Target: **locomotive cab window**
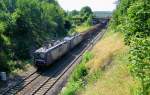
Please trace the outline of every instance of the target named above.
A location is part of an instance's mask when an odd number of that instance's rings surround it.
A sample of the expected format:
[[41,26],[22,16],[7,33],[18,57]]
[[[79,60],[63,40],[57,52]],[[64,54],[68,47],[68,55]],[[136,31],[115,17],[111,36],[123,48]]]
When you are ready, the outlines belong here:
[[36,58],[34,59],[44,59],[45,55],[44,53],[36,53],[34,57]]

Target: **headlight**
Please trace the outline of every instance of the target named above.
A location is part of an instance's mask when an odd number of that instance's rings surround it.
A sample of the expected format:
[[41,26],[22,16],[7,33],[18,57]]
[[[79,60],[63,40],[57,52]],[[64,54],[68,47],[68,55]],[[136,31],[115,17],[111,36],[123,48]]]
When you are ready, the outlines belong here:
[[41,58],[44,58],[45,56],[42,52],[40,55]]

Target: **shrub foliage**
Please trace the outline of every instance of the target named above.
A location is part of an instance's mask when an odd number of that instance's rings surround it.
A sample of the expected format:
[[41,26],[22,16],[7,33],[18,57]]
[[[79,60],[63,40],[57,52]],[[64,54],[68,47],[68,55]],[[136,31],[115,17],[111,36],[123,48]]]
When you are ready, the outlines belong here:
[[148,0],[120,0],[116,10],[113,15],[113,17],[111,21],[111,28],[117,31],[120,31],[124,33],[125,37],[124,42],[125,40],[126,45],[130,46],[130,57],[129,59],[131,64],[130,65],[131,71],[133,76],[140,81],[141,84],[139,88],[138,93],[140,95],[149,95],[150,93],[150,1]]

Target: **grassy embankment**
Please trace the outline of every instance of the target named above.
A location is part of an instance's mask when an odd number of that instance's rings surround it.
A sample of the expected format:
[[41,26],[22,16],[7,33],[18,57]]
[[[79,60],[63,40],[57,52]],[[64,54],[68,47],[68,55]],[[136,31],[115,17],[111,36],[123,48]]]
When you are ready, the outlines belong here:
[[89,25],[89,24],[85,22],[85,23],[80,24],[82,25],[75,26],[67,33],[70,35],[74,35],[75,33],[86,32],[86,30],[90,29],[92,26],[93,25]]
[[91,28],[92,26],[86,23],[84,23],[81,25],[76,27],[75,30],[75,31],[79,32],[83,32]]
[[100,41],[94,46],[92,51],[84,54],[84,56],[82,62],[75,68],[70,77],[66,86],[67,87],[64,87],[60,94],[63,95],[129,95],[133,94],[135,89],[132,88],[135,87],[136,87],[136,83],[132,78],[129,71],[128,64],[129,64],[128,59],[128,47],[125,46],[123,41],[123,37],[121,33],[107,32],[101,41]]

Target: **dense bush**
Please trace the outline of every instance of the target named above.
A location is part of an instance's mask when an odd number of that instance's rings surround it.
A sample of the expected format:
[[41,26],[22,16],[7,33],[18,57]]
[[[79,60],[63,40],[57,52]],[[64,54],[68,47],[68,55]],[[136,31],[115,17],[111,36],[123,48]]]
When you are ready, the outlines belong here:
[[130,58],[129,58],[131,63],[130,65],[132,74],[134,77],[140,81],[141,85],[139,88],[139,90],[138,94],[141,95],[149,95],[150,93],[150,31],[150,1],[148,0],[143,0],[145,1],[139,0],[120,0],[119,5],[118,3],[117,9],[114,13],[111,23],[111,27],[116,30],[119,31],[117,30],[124,32],[125,37],[125,41],[126,45],[130,46]]
[[72,74],[71,75],[69,79],[69,81],[67,85],[65,90],[60,94],[63,95],[76,95],[77,89],[78,91],[80,87],[81,89],[85,84],[84,78],[88,75],[88,67],[87,69],[86,64],[91,58],[92,60],[93,55],[89,52],[86,52],[83,56],[83,58],[80,64],[79,63],[75,69],[74,69]]

